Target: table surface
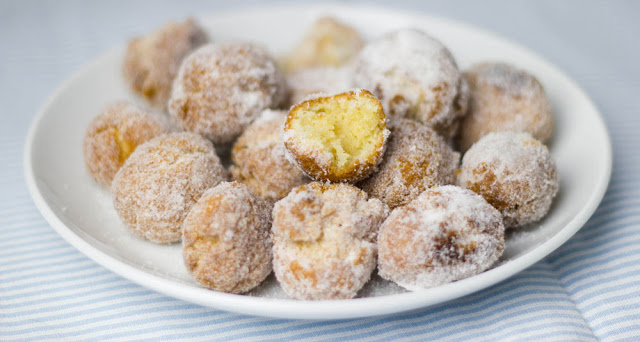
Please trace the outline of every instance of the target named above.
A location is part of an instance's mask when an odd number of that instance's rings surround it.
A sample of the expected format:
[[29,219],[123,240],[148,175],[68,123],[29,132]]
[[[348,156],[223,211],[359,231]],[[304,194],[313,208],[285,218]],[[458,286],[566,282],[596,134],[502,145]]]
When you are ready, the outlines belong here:
[[[448,17],[482,27],[530,48],[561,68],[583,88],[601,110],[611,135],[614,149],[614,165],[612,179],[604,199],[594,216],[573,238],[547,258],[506,281],[478,293],[431,308],[395,316],[341,321],[299,321],[244,316],[193,305],[146,289],[108,271],[74,249],[54,232],[41,216],[29,197],[22,174],[22,155],[27,129],[37,110],[54,89],[82,65],[134,36],[151,30],[166,21],[200,13],[212,13],[221,9],[269,5],[265,2],[195,1],[166,2],[119,1],[0,1],[0,227],[0,340],[157,340],[161,339],[248,340],[358,339],[461,340],[640,340],[640,153],[640,100],[640,48],[638,44],[640,1],[430,1],[394,1],[394,7]],[[379,6],[392,4],[377,0]]]

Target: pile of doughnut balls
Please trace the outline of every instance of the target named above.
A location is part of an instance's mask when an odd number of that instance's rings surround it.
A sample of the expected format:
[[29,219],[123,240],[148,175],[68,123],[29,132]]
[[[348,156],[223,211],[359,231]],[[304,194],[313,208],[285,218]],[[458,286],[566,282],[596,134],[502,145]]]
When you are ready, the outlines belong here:
[[282,289],[292,298],[313,300],[354,298],[377,267],[380,276],[410,290],[421,290],[472,276],[491,268],[505,251],[505,229],[516,230],[545,217],[558,190],[558,172],[545,144],[553,132],[552,108],[541,84],[531,74],[505,63],[485,62],[461,72],[448,48],[426,32],[403,28],[366,42],[355,29],[329,16],[317,20],[291,53],[276,60],[263,46],[250,43],[215,43],[193,19],[169,24],[129,43],[123,62],[124,80],[145,106],[124,102],[113,103],[95,117],[87,129],[83,147],[87,170],[97,183],[110,190],[115,209],[124,224],[138,237],[161,245],[182,241],[184,265],[199,284],[215,291],[244,294],[257,286],[273,271]]

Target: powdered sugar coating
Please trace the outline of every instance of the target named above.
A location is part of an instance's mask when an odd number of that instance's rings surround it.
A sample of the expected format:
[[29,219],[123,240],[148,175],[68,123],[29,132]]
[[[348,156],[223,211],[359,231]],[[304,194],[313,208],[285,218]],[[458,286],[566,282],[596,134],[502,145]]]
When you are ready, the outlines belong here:
[[527,133],[507,132],[494,132],[486,135],[471,147],[464,155],[460,172],[457,180],[459,185],[472,190],[481,195],[503,214],[504,223],[507,228],[521,226],[538,220],[546,215],[559,188],[559,179],[555,164],[551,157],[547,147]]
[[102,186],[109,187],[114,177],[117,172],[137,146],[167,131],[167,125],[155,116],[134,105],[124,102],[118,102],[108,106],[92,120],[86,131],[83,143],[83,149],[85,164],[92,178]]
[[433,287],[472,276],[484,271],[496,262],[505,249],[504,227],[500,213],[480,196],[466,189],[450,185],[431,188],[427,190],[407,205],[395,209],[384,222],[380,228],[379,241],[379,274],[384,278],[392,281],[409,290],[417,290]]
[[390,136],[387,145],[387,149],[377,172],[358,185],[370,195],[380,199],[392,209],[410,202],[425,190],[433,186],[451,184],[455,183],[455,172],[458,167],[460,155],[456,152],[432,129],[413,120],[398,118],[389,123]]
[[228,169],[233,179],[247,185],[260,196],[270,201],[277,201],[284,197],[294,188],[310,181],[300,170],[285,157],[285,148],[281,135],[287,113],[283,111],[265,110],[259,118],[250,125],[236,141],[232,151],[233,165]]
[[457,132],[459,120],[465,114],[467,107],[468,93],[455,61],[448,49],[437,40],[424,32],[412,29],[405,29],[389,33],[366,45],[353,61],[353,84],[371,91],[380,99],[388,116],[393,117],[406,117],[416,120],[429,126],[448,139],[452,138]]
[[272,271],[272,245],[270,233],[272,205],[255,194],[245,185],[235,182],[223,182],[213,188],[207,190],[193,207],[185,219],[182,228],[183,256],[186,267],[199,283],[213,290],[234,293],[244,293],[259,285]]
[[521,131],[530,133],[533,137],[543,142],[549,139],[553,130],[552,108],[542,86],[535,77],[524,71],[503,63],[481,63],[474,66],[464,73],[464,77],[468,82],[470,89],[470,98],[468,114],[463,121],[460,133],[460,148],[465,150],[487,133],[499,131]]
[[144,37],[134,39],[129,43],[125,57],[123,67],[124,77],[132,90],[141,96],[156,108],[165,109],[171,92],[172,84],[182,60],[190,53],[198,47],[204,44],[209,40],[206,34],[192,18],[181,23],[169,22],[156,31]]
[[200,134],[218,144],[231,143],[264,109],[277,107],[282,103],[286,95],[284,79],[270,55],[262,47],[244,43],[229,43],[225,44],[209,44],[201,47],[184,60],[175,80],[169,104],[169,111],[172,118],[181,128]]
[[182,222],[193,205],[206,190],[225,180],[227,175],[218,158],[211,143],[195,133],[182,132],[161,135],[139,146],[117,173],[111,187],[114,206],[121,219],[136,235],[154,242],[161,243],[180,241]]
[[376,265],[377,246],[376,239],[378,228],[388,213],[388,208],[381,202],[375,198],[368,199],[366,193],[353,186],[344,183],[326,184],[318,182],[313,182],[294,189],[288,196],[276,203],[273,211],[274,269],[277,278],[284,291],[293,298],[318,300],[323,299],[340,299],[353,298],[367,281]]
[[290,91],[289,104],[292,106],[308,99],[310,95],[322,93],[329,94],[334,94],[346,91],[351,88],[351,69],[343,67],[317,67],[315,68],[309,68],[301,69],[286,76],[286,80]]

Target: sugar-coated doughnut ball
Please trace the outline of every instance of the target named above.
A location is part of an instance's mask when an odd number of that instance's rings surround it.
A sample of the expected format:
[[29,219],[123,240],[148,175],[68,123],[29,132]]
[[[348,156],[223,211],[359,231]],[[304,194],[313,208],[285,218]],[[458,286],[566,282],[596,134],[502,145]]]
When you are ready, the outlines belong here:
[[397,118],[389,123],[390,136],[387,145],[387,149],[377,172],[358,185],[370,195],[380,199],[392,209],[410,202],[425,190],[433,186],[451,184],[455,183],[455,172],[458,167],[460,155],[447,144],[442,137],[429,127],[409,119]]
[[223,181],[227,178],[226,172],[222,166],[211,142],[194,133],[182,132],[161,135],[139,146],[120,169],[114,178],[111,188],[115,209],[122,220],[136,235],[157,243],[168,243],[180,240],[182,222],[193,205],[205,191]]
[[527,133],[509,132],[494,132],[486,135],[473,145],[464,155],[460,172],[458,176],[458,184],[479,194],[503,214],[504,224],[507,228],[521,226],[539,220],[546,215],[559,188],[559,179],[555,164],[551,157],[547,147]]
[[181,62],[191,52],[208,41],[207,35],[192,18],[181,23],[169,22],[156,31],[147,36],[133,39],[129,44],[126,52],[123,66],[124,78],[132,90],[156,108],[165,109],[170,95],[173,81],[178,71]]
[[364,41],[360,34],[352,27],[331,17],[321,17],[315,21],[310,29],[303,38],[286,59],[285,64],[285,69],[289,72],[305,68],[325,66],[339,66],[344,64],[353,58],[361,49],[364,44]]
[[83,149],[85,164],[92,178],[102,186],[109,187],[116,173],[137,146],[154,137],[166,132],[167,126],[162,120],[134,105],[124,102],[118,102],[108,106],[98,115],[92,121],[86,131],[83,144]]
[[226,44],[209,44],[201,47],[184,60],[174,83],[168,109],[171,117],[179,127],[202,135],[219,145],[231,143],[264,109],[278,107],[284,100],[286,95],[285,82],[272,57],[261,47],[244,43],[228,43]]
[[258,119],[251,124],[236,141],[233,147],[231,156],[233,163],[229,170],[233,179],[250,187],[256,194],[270,201],[277,201],[284,197],[294,188],[310,181],[299,168],[292,164],[285,156],[285,149],[282,137],[282,131],[286,117],[286,112],[282,111],[265,110]]
[[272,205],[255,194],[245,185],[235,182],[224,182],[205,192],[192,208],[184,220],[182,232],[183,256],[187,269],[200,284],[213,290],[234,293],[244,293],[259,285],[272,271],[272,245],[270,233]]
[[491,267],[503,253],[505,246],[504,228],[500,213],[480,196],[466,189],[450,185],[431,188],[424,192],[410,203],[394,210],[381,226],[379,236],[379,275],[409,290],[425,289],[473,276]]
[[462,122],[459,141],[460,148],[464,151],[483,136],[491,132],[502,131],[520,131],[529,133],[538,140],[545,143],[550,137],[554,128],[551,104],[542,86],[534,76],[513,66],[502,63],[482,63],[474,66],[463,74],[470,88],[470,98],[468,114]]
[[376,265],[377,246],[376,239],[378,229],[388,212],[387,207],[378,199],[368,199],[366,193],[351,185],[344,183],[327,184],[319,182],[313,182],[294,189],[288,196],[276,203],[273,212],[274,268],[275,274],[283,290],[292,298],[317,300],[326,299],[345,299],[354,297],[368,280]]
[[341,67],[318,67],[314,68],[305,68],[289,74],[286,77],[287,84],[289,89],[289,105],[293,106],[307,99],[314,94],[334,94],[347,91],[351,88],[351,77],[349,68]]
[[383,156],[389,132],[386,127],[386,117],[379,100],[367,90],[353,90],[341,94],[316,97],[295,105],[288,114],[284,129],[284,141],[288,157],[308,175],[317,180],[355,182],[368,176],[373,172]]
[[404,117],[413,119],[431,127],[448,140],[456,135],[460,120],[466,112],[468,99],[468,87],[462,78],[452,54],[441,42],[425,33],[414,29],[405,29],[389,33],[366,45],[353,61],[353,86],[368,89],[380,99],[388,116],[393,117]]

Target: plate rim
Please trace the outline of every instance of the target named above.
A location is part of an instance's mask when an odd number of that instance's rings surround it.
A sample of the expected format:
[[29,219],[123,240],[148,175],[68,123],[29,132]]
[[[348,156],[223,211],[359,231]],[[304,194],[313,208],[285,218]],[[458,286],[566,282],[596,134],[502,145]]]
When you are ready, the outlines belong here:
[[[577,90],[578,94],[595,113],[608,146],[604,149],[606,162],[604,172],[587,202],[563,228],[544,242],[507,263],[469,278],[427,290],[431,292],[441,292],[436,300],[431,300],[420,291],[374,297],[342,300],[307,301],[228,294],[196,287],[152,274],[128,264],[100,250],[78,235],[65,224],[48,205],[38,186],[32,160],[36,132],[49,107],[69,86],[95,66],[123,49],[124,44],[118,45],[81,66],[53,90],[30,123],[23,152],[23,163],[24,177],[30,195],[40,213],[55,231],[76,249],[95,262],[120,276],[152,290],[196,304],[236,313],[277,318],[310,319],[338,319],[359,318],[393,314],[425,308],[476,292],[514,276],[550,254],[567,241],[589,220],[604,197],[610,181],[613,164],[612,144],[609,132],[600,110],[580,86],[563,71],[545,58],[529,48],[493,32],[458,20],[421,11],[414,12],[377,5],[334,4],[328,5],[290,5],[240,7],[222,10],[213,14],[193,15],[200,19],[229,15],[267,14],[292,9],[317,12],[335,12],[343,10],[363,10],[372,13],[383,13],[410,18],[417,21],[437,21],[492,37],[537,59],[552,71]],[[384,305],[392,297],[394,301],[392,308],[388,308]],[[203,302],[203,293],[208,300]]]

